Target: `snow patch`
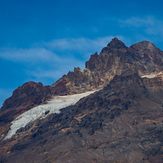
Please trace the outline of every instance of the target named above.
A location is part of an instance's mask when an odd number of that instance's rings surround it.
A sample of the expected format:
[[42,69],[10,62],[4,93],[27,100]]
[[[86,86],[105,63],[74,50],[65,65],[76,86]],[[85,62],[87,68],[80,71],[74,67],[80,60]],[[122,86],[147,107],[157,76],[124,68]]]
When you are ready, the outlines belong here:
[[[24,127],[28,124],[36,120],[37,119],[44,118],[48,115],[52,113],[60,113],[60,109],[64,108],[68,106],[76,104],[80,99],[89,95],[95,92],[96,91],[89,91],[84,93],[72,95],[62,96],[56,96],[52,99],[49,101],[47,101],[47,104],[40,105],[31,109],[20,115],[11,122],[10,130],[9,131],[4,139],[5,140],[11,138],[16,132],[16,131],[22,127]],[[44,114],[48,111],[50,112],[48,114]]]
[[144,75],[140,77],[142,78],[153,78],[157,76],[157,74],[151,74],[149,75]]
[[163,78],[163,72],[161,70],[161,72],[153,74],[145,75],[141,76],[141,78],[148,78],[161,77]]

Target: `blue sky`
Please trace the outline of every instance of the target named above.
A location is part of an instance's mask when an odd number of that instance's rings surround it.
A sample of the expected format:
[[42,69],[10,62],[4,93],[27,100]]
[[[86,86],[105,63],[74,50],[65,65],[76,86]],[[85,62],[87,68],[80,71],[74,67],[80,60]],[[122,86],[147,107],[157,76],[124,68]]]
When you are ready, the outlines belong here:
[[84,0],[80,1],[74,0],[26,0],[0,0],[0,74],[1,78],[0,83],[0,107],[1,107],[5,99],[12,95],[12,91],[26,82],[30,81],[41,82],[45,85],[51,85],[63,75],[68,73],[68,71],[73,71],[73,68],[79,66],[82,70],[85,66],[85,62],[89,59],[90,55],[95,53],[96,51],[99,53],[101,49],[109,43],[113,37],[117,37],[121,40],[128,46],[134,43],[147,40],[152,42],[163,51],[163,12],[162,8],[163,4],[162,0],[150,0],[146,1],[138,0],[115,1],[105,0]]

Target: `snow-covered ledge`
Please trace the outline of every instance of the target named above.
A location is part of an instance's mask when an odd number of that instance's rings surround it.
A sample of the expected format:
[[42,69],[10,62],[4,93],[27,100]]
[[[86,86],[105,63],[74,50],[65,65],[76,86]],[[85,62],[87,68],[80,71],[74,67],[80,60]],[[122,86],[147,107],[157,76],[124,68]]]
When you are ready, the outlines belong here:
[[157,76],[157,74],[148,74],[150,75],[144,75],[140,77],[142,78],[153,78]]
[[[40,105],[29,110],[20,115],[10,123],[12,124],[9,131],[4,139],[5,140],[11,138],[16,132],[16,131],[22,127],[24,127],[28,124],[36,120],[37,119],[44,118],[48,115],[52,113],[60,113],[60,109],[64,108],[68,106],[76,104],[80,99],[89,95],[95,92],[96,91],[90,91],[83,93],[79,94],[63,96],[56,96],[52,99],[49,101],[47,101],[47,104]],[[44,113],[48,111],[49,111],[48,114],[46,114]]]
[[154,78],[160,75],[162,76],[163,74],[162,70],[161,72],[157,73],[153,73],[141,76],[141,78]]

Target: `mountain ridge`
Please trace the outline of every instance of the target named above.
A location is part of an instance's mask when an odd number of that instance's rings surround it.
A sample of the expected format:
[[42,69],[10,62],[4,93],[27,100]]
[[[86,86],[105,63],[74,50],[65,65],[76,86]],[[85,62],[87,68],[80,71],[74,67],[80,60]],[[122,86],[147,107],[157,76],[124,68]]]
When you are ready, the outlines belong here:
[[[0,110],[0,140],[0,162],[9,162],[13,161],[18,162],[24,161],[29,162],[94,162],[131,162],[129,163],[140,162],[146,163],[153,162],[161,162],[163,159],[162,135],[163,107],[162,99],[163,95],[163,52],[153,44],[147,41],[143,41],[132,45],[128,47],[122,42],[114,37],[111,42],[101,50],[99,56],[96,51],[85,64],[85,69],[81,70],[78,66],[74,71],[62,76],[58,81],[50,86],[44,86],[40,83],[28,82],[14,91],[12,96],[4,102],[3,106]],[[46,112],[47,117],[43,119],[37,119],[23,127],[19,129],[11,139],[4,140],[13,120],[20,115],[36,107],[48,103],[46,102],[56,96],[73,95],[86,92],[96,90],[96,92],[80,99],[77,103],[61,109],[59,114]],[[39,158],[34,158],[35,154]],[[38,148],[38,151],[33,148]]]

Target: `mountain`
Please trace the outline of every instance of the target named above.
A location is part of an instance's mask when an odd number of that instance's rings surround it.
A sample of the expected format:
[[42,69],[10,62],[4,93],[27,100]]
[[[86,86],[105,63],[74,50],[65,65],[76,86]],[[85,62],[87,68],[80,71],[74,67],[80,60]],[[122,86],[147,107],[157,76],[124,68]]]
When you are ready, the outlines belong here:
[[50,86],[43,86],[42,83],[28,82],[15,90],[12,96],[5,101],[0,111],[0,162],[3,163],[26,163],[39,162],[51,163],[74,162],[83,163],[87,162],[92,163],[110,163],[114,162],[119,163],[149,163],[153,162],[158,163],[163,163],[163,66],[163,52],[152,43],[145,41],[127,47],[124,43],[115,37],[108,45],[101,50],[100,54],[94,53],[85,64],[85,69],[81,70],[78,66],[74,71],[62,76],[58,81]]

